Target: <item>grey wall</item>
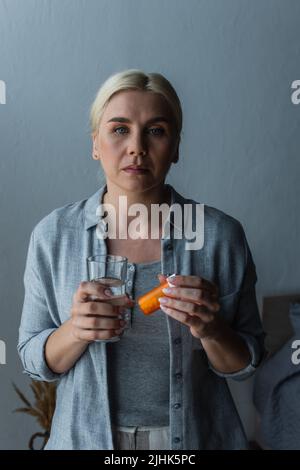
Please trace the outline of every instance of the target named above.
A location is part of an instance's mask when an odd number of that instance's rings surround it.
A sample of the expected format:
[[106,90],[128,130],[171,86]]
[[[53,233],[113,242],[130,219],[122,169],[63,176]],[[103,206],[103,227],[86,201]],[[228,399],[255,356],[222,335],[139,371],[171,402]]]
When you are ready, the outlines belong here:
[[[1,260],[0,283],[1,308],[0,337],[7,345],[7,364],[0,367],[0,449],[25,449],[29,438],[38,427],[32,418],[11,411],[20,404],[12,388],[12,380],[28,394],[29,381],[22,373],[16,350],[17,335],[23,298],[23,274],[30,231],[40,219],[55,208],[90,195],[100,185],[97,176],[98,163],[92,160],[88,124],[88,108],[100,84],[112,73],[131,67],[161,72],[173,83],[181,98],[184,112],[184,130],[179,163],[171,171],[169,180],[179,191],[200,201],[217,207],[239,219],[244,225],[256,264],[259,278],[257,289],[259,302],[263,295],[300,291],[299,184],[300,106],[293,105],[290,98],[292,81],[300,78],[300,2],[296,0],[92,0],[0,0],[0,79],[6,83],[6,104],[0,104],[0,194],[1,216],[0,247]],[[251,405],[251,381],[234,385],[234,395],[249,436],[254,434],[254,411]]]

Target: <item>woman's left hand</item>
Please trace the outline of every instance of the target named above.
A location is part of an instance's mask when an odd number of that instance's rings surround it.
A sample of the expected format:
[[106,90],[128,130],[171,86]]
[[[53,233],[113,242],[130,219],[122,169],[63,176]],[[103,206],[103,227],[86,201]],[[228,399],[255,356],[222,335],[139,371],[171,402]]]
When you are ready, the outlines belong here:
[[[213,338],[218,336],[223,324],[218,315],[220,309],[218,287],[213,283],[203,278],[193,275],[177,275],[169,281],[176,287],[170,287],[164,290],[165,297],[160,297],[160,308],[167,314],[189,327],[191,334],[195,337],[200,339],[207,338]],[[158,275],[159,279],[161,283],[167,280],[166,276],[162,275]]]

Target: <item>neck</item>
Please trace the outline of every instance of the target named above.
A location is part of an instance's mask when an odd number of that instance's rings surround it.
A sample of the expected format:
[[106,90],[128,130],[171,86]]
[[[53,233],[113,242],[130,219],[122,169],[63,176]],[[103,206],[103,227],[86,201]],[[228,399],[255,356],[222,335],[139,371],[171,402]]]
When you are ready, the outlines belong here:
[[137,203],[145,205],[150,212],[151,209],[151,204],[158,204],[167,203],[169,206],[171,203],[171,195],[169,190],[167,186],[163,183],[148,190],[140,192],[136,191],[137,192],[123,190],[122,188],[117,187],[111,183],[107,181],[107,190],[103,197],[103,202],[108,203],[114,206],[115,209],[118,213],[119,207],[119,196],[125,196],[126,198],[128,208],[133,204]]
[[[159,185],[144,191],[127,191],[114,185],[112,182],[107,181],[107,190],[103,196],[102,202],[106,204],[111,204],[114,208],[116,214],[117,226],[119,225],[118,221],[124,219],[122,211],[122,205],[124,202],[120,204],[120,196],[126,197],[126,201],[127,211],[129,211],[131,205],[136,203],[144,205],[147,210],[149,226],[149,231],[151,224],[151,204],[159,204],[167,203],[169,207],[171,204],[171,192],[165,183],[163,182]],[[129,223],[137,216],[129,216],[127,212],[126,222],[128,227]],[[161,229],[161,221],[159,224]]]

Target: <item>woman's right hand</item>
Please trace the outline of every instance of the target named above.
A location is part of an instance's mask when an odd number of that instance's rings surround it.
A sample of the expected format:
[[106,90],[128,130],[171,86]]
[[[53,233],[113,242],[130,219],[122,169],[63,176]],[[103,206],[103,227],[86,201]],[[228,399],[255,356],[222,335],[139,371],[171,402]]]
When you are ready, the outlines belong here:
[[98,282],[86,281],[82,281],[79,286],[73,297],[73,301],[71,309],[71,332],[76,339],[88,343],[97,340],[106,340],[116,336],[122,332],[126,322],[120,318],[122,314],[122,309],[126,308],[130,308],[134,305],[134,301],[130,299],[127,295],[115,297],[111,294],[109,295],[110,290]]

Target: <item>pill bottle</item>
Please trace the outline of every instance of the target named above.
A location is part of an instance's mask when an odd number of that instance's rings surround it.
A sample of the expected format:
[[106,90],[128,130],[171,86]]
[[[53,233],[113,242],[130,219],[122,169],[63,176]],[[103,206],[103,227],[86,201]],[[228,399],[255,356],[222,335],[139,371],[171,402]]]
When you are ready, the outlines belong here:
[[[160,303],[158,299],[161,297],[165,296],[164,292],[161,290],[170,286],[173,286],[170,282],[166,281],[138,298],[137,301],[140,308],[145,315],[148,315],[154,312],[159,309],[160,309]],[[174,276],[175,274],[171,275]]]

